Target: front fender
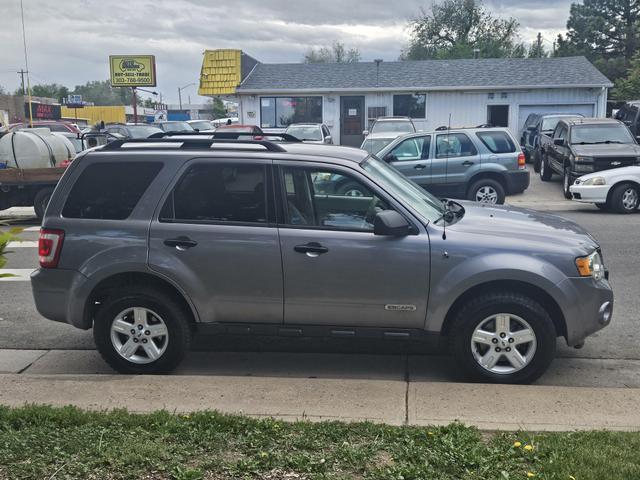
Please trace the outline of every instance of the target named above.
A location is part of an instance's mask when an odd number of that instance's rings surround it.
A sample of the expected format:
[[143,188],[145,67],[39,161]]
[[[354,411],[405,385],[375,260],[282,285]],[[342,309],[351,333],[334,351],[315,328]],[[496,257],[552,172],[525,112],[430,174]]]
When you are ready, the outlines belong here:
[[543,290],[553,298],[563,310],[570,300],[564,292],[556,286],[567,278],[558,268],[541,258],[513,253],[498,253],[468,257],[446,256],[436,251],[432,262],[431,291],[425,326],[426,331],[440,333],[448,312],[455,302],[466,292],[475,287],[495,281],[515,281],[530,284]]

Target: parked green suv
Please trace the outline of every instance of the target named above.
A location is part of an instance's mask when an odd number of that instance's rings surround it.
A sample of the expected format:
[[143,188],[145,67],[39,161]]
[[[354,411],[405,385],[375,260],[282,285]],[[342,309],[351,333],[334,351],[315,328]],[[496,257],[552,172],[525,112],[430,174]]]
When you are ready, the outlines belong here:
[[433,132],[420,132],[399,137],[378,152],[377,156],[392,165],[402,173],[437,197],[465,199],[490,204],[504,204],[505,196],[523,192],[529,185],[529,173],[526,168],[524,155],[507,128],[470,128],[468,129],[444,129]]

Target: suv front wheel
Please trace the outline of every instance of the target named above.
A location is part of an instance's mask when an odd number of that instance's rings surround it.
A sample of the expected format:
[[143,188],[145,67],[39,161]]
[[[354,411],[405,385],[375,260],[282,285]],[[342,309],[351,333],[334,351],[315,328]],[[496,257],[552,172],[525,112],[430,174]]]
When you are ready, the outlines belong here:
[[111,292],[96,315],[93,331],[97,349],[108,364],[118,372],[130,374],[152,374],[167,373],[172,370],[179,364],[190,347],[191,335],[188,316],[180,305],[165,293],[154,289],[136,287]]
[[469,376],[479,380],[500,383],[530,383],[543,374],[554,357],[556,342],[556,334],[554,324],[546,311],[536,300],[519,293],[489,293],[477,297],[468,302],[457,314],[450,332],[451,349],[458,363]]

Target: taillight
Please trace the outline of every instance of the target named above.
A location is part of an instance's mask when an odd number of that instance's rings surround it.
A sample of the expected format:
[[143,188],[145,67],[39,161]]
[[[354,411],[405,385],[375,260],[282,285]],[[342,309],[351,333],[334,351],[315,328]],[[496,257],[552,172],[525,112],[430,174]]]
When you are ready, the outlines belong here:
[[526,161],[524,153],[520,152],[518,156],[518,168],[521,169],[525,169],[526,167]]
[[55,268],[58,264],[64,238],[64,231],[60,230],[49,229],[41,228],[38,245],[39,263],[42,268]]
[[252,138],[255,140],[264,140],[264,136],[258,135],[257,135]]

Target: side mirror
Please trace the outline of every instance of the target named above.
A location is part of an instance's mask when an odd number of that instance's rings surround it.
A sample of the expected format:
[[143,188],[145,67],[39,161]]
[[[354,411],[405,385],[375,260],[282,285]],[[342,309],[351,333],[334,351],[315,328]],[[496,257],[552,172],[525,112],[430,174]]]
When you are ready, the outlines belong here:
[[562,138],[554,138],[553,143],[558,146],[564,146],[565,144],[565,140]]
[[369,134],[369,130],[365,130],[361,133],[365,136],[368,136]]
[[324,140],[325,143],[330,144],[332,143],[332,138],[329,134],[329,136],[326,136]]
[[386,210],[376,214],[374,218],[374,234],[384,236],[405,236],[411,233],[412,228],[409,222],[399,213],[393,210]]
[[397,162],[398,160],[398,159],[394,154],[388,153],[383,159],[384,161],[388,163]]
[[195,133],[196,132],[199,132],[200,130],[196,128],[194,128]]

